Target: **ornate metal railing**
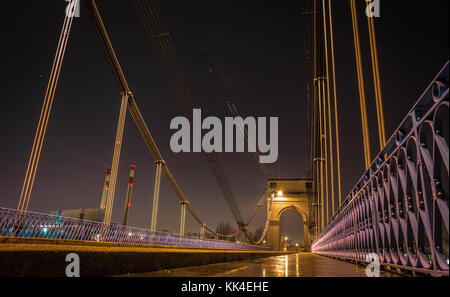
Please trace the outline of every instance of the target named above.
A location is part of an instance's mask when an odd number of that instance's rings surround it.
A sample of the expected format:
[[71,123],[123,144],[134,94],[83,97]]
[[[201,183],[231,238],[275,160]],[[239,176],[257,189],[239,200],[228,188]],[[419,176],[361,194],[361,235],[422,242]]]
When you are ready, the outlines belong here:
[[373,253],[377,254],[382,264],[403,267],[407,269],[449,273],[449,245],[448,241],[449,225],[449,101],[448,77],[449,70],[447,64],[420,98],[391,138],[385,147],[378,155],[313,244],[312,251],[318,254],[360,260],[364,261],[369,254]]
[[55,239],[86,241],[93,241],[117,243],[124,243],[143,244],[165,246],[190,247],[222,249],[253,250],[269,250],[260,246],[246,244],[212,239],[186,236],[164,232],[140,228],[112,224],[106,227],[103,223],[85,220],[64,217],[56,215],[28,212],[19,216],[18,210],[0,208],[0,236],[9,237],[32,238]]

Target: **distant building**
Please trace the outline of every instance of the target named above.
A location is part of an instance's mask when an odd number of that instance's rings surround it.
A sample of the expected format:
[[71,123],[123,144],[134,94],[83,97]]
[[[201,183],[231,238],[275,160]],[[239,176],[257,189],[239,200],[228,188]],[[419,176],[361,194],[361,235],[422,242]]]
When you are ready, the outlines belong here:
[[78,219],[82,219],[92,221],[102,222],[104,217],[105,209],[95,208],[82,208],[80,209],[73,209],[61,210],[51,211],[50,214],[65,217]]

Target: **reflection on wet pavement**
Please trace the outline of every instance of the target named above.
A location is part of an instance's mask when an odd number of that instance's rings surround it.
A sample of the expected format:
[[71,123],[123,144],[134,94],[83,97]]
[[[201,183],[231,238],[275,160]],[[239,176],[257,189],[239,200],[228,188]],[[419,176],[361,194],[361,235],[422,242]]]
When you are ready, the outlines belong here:
[[[245,261],[241,261],[222,263],[167,270],[163,270],[146,273],[127,275],[128,276],[159,277],[258,277],[365,277],[365,268],[361,266],[320,256],[310,253],[299,253]],[[381,273],[381,276],[393,276],[393,275]]]

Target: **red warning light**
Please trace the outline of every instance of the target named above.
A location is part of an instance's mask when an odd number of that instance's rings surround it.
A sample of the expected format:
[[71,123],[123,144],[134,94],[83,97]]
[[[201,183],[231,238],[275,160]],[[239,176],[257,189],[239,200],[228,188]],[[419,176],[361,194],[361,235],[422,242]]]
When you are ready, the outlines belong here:
[[131,186],[129,187],[133,187],[133,183],[128,184]]
[[131,168],[135,168],[137,166],[135,164],[131,164],[130,166]]
[[127,207],[130,207],[131,205],[131,203],[129,203],[128,202]]

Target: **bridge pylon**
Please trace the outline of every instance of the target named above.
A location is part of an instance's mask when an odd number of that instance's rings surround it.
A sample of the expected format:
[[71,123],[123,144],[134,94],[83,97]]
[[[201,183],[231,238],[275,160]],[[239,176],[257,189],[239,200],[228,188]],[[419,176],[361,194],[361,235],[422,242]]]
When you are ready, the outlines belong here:
[[309,250],[312,242],[312,231],[311,226],[314,226],[314,217],[311,211],[312,208],[310,207],[312,192],[312,180],[304,178],[305,179],[268,179],[268,188],[273,194],[267,198],[267,219],[269,219],[269,224],[267,236],[266,245],[271,247],[275,250],[279,250],[283,249],[280,231],[280,220],[282,215],[289,210],[294,210],[301,214],[303,220],[304,244],[305,250]]

